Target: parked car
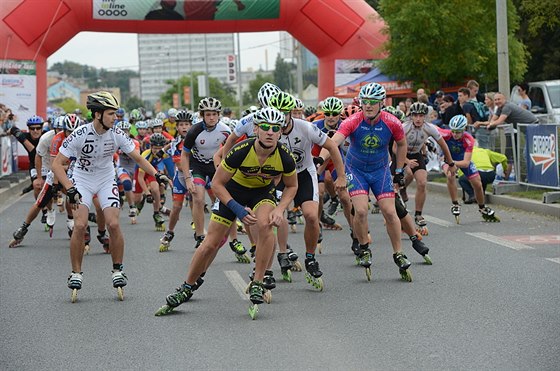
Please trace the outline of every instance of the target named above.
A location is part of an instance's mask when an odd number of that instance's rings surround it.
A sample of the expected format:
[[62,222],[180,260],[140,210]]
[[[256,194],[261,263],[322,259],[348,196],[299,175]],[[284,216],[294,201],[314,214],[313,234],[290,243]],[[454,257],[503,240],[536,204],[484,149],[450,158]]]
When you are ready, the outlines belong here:
[[[560,80],[548,80],[550,81],[528,82],[529,87],[528,96],[531,99],[532,105],[531,111],[538,117],[541,123],[553,123],[560,124]],[[515,86],[512,91],[511,96],[511,102],[518,103],[520,99],[518,92],[518,86]]]

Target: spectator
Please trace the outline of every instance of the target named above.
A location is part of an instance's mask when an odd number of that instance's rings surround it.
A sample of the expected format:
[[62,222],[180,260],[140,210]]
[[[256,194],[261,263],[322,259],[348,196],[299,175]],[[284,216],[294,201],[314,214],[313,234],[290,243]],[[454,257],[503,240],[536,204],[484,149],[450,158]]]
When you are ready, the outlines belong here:
[[[492,133],[487,127],[488,121],[477,121],[473,124],[476,129],[476,133],[475,136],[478,142],[478,146],[482,148],[489,149],[493,149],[493,145],[491,139]],[[495,112],[496,108],[494,102],[495,92],[489,92],[485,94],[485,105],[488,109],[491,118]]]
[[432,105],[429,102],[428,95],[426,94],[421,94],[417,96],[417,101],[425,104],[429,106]]
[[434,97],[434,103],[433,101],[432,105],[439,114],[440,109],[439,108],[440,104],[443,102],[443,98],[445,94],[442,90],[437,90]]
[[[507,158],[505,155],[486,149],[475,146],[473,149],[472,159],[471,160],[475,165],[480,175],[483,190],[485,193],[487,185],[493,183],[496,175],[496,166],[501,163],[504,170],[507,166]],[[472,204],[476,203],[474,190],[471,185],[466,176],[461,172],[459,183],[463,191],[463,200],[465,204]]]
[[469,80],[467,83],[467,88],[468,88],[470,92],[469,96],[473,99],[475,99],[479,102],[483,103],[484,101],[484,97],[479,91],[479,85],[477,81],[473,80]]
[[463,87],[458,90],[458,101],[464,114],[467,119],[468,125],[472,128],[473,123],[478,121],[482,121],[482,119],[477,112],[476,108],[472,102],[470,102],[471,96],[470,97],[471,91],[467,88]]
[[452,117],[462,114],[462,110],[459,102],[455,102],[453,97],[450,95],[444,95],[443,102],[440,106],[440,110],[443,126],[445,128],[447,128]]
[[[420,101],[420,96],[422,95],[426,95],[425,89],[421,88],[419,88],[416,93],[417,101]],[[423,103],[425,103],[424,101]]]
[[518,93],[521,99],[518,103],[519,107],[520,107],[526,110],[531,110],[532,106],[532,102],[530,98],[529,98],[527,94],[529,87],[527,83],[523,82],[523,83],[518,84]]
[[403,101],[400,101],[397,108],[406,115],[407,110],[406,105],[407,104]]
[[405,102],[406,110],[404,112],[407,118],[408,117],[410,116],[410,108],[411,106],[414,102],[412,98],[406,98]]

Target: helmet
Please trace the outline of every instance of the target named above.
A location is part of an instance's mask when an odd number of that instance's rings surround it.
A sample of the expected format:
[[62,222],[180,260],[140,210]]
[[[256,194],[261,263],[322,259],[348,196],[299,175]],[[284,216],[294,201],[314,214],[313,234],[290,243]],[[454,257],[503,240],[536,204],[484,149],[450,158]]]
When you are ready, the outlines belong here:
[[335,113],[341,113],[344,107],[343,103],[339,98],[333,97],[327,97],[323,102],[321,107],[323,112]]
[[255,124],[259,124],[263,123],[274,124],[284,126],[286,125],[285,121],[285,117],[283,113],[276,109],[271,107],[265,107],[256,112],[254,116],[254,120]]
[[199,102],[198,109],[200,111],[212,111],[221,112],[222,109],[221,102],[215,98],[211,97],[206,97],[208,98],[204,98]]
[[88,95],[86,104],[87,108],[93,111],[103,111],[108,109],[112,109],[117,110],[119,107],[119,102],[113,94],[103,91],[92,93],[92,94]]
[[396,109],[395,108],[394,116],[395,116],[402,122],[404,122],[406,120],[406,116],[404,112],[400,110]]
[[143,116],[141,112],[137,109],[134,109],[130,112],[129,117],[130,120],[138,121],[143,120]]
[[33,115],[27,121],[27,126],[36,125],[42,125],[44,122],[43,118],[41,116]]
[[295,101],[296,105],[295,105],[294,109],[300,110],[304,110],[305,106],[301,99],[296,98]]
[[280,91],[269,100],[269,106],[277,109],[284,112],[291,111],[296,105],[295,98],[290,94]]
[[131,126],[130,122],[126,121],[121,121],[117,124],[117,128],[118,127],[123,130],[130,130]]
[[155,133],[150,136],[150,144],[153,146],[165,146],[165,145],[167,141],[163,134],[159,133]]
[[160,119],[157,118],[150,121],[152,121],[152,127],[163,127],[163,121]]
[[174,108],[170,108],[167,113],[167,116],[171,118],[176,118],[178,111],[178,110]]
[[463,115],[456,115],[451,118],[449,125],[450,129],[454,131],[463,131],[466,129],[467,125],[467,118]]
[[53,129],[62,129],[64,128],[63,123],[65,116],[60,116],[54,119]]
[[345,118],[346,118],[362,110],[361,109],[359,106],[353,105],[349,105],[345,107],[342,113],[342,117]]
[[304,110],[304,114],[307,118],[315,113],[316,113],[316,108],[313,106],[306,106]]
[[395,107],[391,106],[386,106],[384,107],[383,107],[382,111],[385,111],[393,115],[395,115],[396,109]]
[[75,130],[78,126],[80,126],[81,121],[77,115],[75,114],[66,114],[68,115],[64,116],[63,123],[63,129],[71,132]]
[[90,122],[93,120],[92,112],[88,110],[87,114],[86,115],[86,119],[89,123]]
[[178,113],[176,115],[176,120],[179,121],[187,121],[192,122],[193,120],[193,116],[190,112],[186,111],[178,111]]
[[239,120],[234,119],[230,119],[230,120],[227,124],[229,128],[233,131],[235,127],[236,127],[239,122]]
[[145,122],[147,121],[138,121],[136,122],[135,123],[135,127],[138,129],[147,129],[148,127],[147,123]]
[[124,116],[125,114],[125,110],[122,108],[118,108],[116,111],[116,115],[119,116]]
[[258,100],[262,107],[268,107],[270,104],[270,99],[274,96],[281,91],[280,88],[273,84],[267,82],[267,83],[263,84],[259,90],[257,96]]
[[224,107],[223,113],[224,115],[228,115],[232,113],[232,112],[231,108],[227,107],[225,109]]
[[146,121],[147,127],[148,128],[153,128],[154,126],[153,119],[150,119]]
[[162,121],[166,119],[167,117],[164,112],[158,112],[155,117],[155,119],[157,119],[162,120]]
[[250,114],[258,111],[258,108],[255,106],[250,106],[250,107],[243,111],[242,113],[242,117],[244,117]]
[[416,102],[411,105],[409,110],[411,114],[421,114],[426,115],[428,112],[428,106],[424,103],[420,102]]
[[359,98],[362,99],[362,98],[367,99],[372,99],[380,101],[384,100],[386,97],[386,92],[384,87],[377,83],[373,82],[366,85],[362,86],[359,93]]

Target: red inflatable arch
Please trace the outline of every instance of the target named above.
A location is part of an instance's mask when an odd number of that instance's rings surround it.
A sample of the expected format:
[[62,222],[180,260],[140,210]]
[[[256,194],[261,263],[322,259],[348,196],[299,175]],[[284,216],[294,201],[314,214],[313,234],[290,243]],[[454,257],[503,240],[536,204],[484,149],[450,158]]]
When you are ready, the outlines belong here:
[[[377,14],[365,1],[353,0],[279,0],[279,17],[272,19],[231,20],[167,20],[163,21],[151,20],[122,20],[118,21],[93,19],[93,1],[119,4],[119,0],[1,0],[0,5],[0,41],[1,59],[31,60],[36,62],[37,76],[37,113],[44,115],[46,111],[46,87],[47,58],[78,33],[83,31],[141,33],[221,33],[275,31],[286,30],[319,58],[319,99],[334,94],[334,68],[336,59],[379,59],[383,56],[374,53],[387,38],[379,32],[384,24]],[[201,2],[213,0],[193,0]]]

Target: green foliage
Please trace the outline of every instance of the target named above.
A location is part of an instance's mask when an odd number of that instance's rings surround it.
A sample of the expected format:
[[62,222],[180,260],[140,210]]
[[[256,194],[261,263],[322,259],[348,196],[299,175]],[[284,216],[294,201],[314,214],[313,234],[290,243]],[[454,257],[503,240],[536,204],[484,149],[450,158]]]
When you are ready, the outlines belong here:
[[75,109],[79,108],[84,114],[88,111],[87,107],[81,105],[77,102],[74,100],[70,98],[65,98],[64,100],[51,102],[56,106],[59,107],[67,113],[73,113]]
[[293,91],[293,85],[292,81],[294,80],[292,75],[292,71],[294,67],[292,64],[284,62],[284,61],[278,53],[275,64],[275,69],[273,74],[274,82],[281,90],[286,91]]
[[243,102],[248,106],[254,105],[258,105],[258,101],[257,97],[258,91],[263,84],[267,82],[271,82],[273,79],[273,75],[263,75],[257,72],[255,79],[251,80],[249,84],[249,88],[247,92],[246,90],[243,95]]
[[123,104],[123,108],[128,112],[129,112],[134,109],[136,109],[140,107],[145,107],[150,106],[144,102],[139,98],[137,96],[133,96],[124,101]]
[[308,70],[303,73],[303,86],[306,87],[311,84],[315,85],[313,86],[318,86],[318,71],[317,67],[312,69]]
[[[473,0],[469,1],[455,0],[441,1],[437,0],[405,1],[379,0],[379,7],[388,28],[384,31],[390,33],[390,39],[384,47],[389,54],[388,58],[380,62],[380,67],[385,73],[395,76],[401,80],[413,80],[416,84],[435,89],[447,83],[460,84],[470,77],[482,83],[494,83],[497,79],[496,22],[495,2],[484,0]],[[522,78],[527,68],[527,52],[523,44],[514,36],[519,26],[519,18],[515,9],[510,0],[508,6],[509,47],[510,75],[513,81]]]

